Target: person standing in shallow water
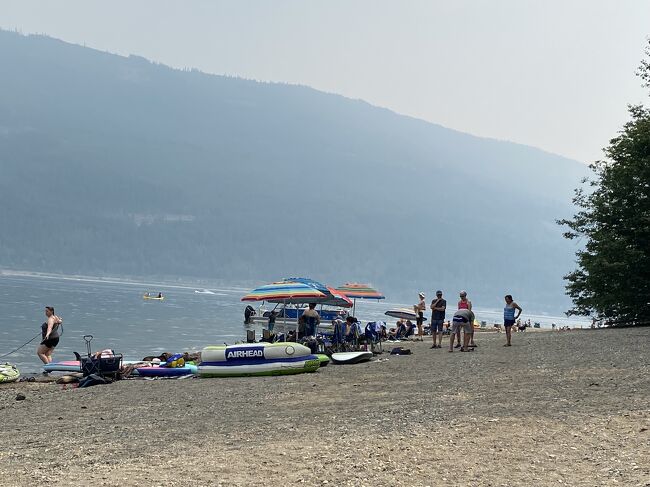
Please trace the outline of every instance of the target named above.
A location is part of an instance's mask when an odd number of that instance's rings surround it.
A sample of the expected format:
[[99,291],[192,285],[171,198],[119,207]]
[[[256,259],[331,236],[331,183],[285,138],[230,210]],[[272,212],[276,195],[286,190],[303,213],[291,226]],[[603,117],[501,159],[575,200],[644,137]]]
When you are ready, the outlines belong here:
[[514,301],[512,295],[505,295],[504,320],[504,325],[506,333],[507,343],[503,346],[511,346],[511,336],[512,328],[521,314],[523,309]]
[[52,354],[59,342],[60,336],[60,328],[63,322],[63,321],[59,316],[55,315],[53,307],[47,306],[45,309],[45,313],[47,321],[42,324],[41,327],[42,340],[37,349],[37,355],[45,365],[52,362]]

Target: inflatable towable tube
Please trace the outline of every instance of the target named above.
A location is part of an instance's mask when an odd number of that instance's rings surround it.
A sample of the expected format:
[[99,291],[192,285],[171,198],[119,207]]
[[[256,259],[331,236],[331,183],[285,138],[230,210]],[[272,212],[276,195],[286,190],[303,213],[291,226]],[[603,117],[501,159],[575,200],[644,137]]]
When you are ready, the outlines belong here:
[[316,371],[320,366],[320,362],[307,346],[290,342],[277,342],[275,343],[255,343],[224,346],[209,346],[203,349],[198,370],[199,376],[204,377],[251,376],[267,376],[293,374]]
[[20,373],[16,366],[12,364],[6,363],[4,364],[0,364],[0,383],[11,382],[17,381],[20,376]]

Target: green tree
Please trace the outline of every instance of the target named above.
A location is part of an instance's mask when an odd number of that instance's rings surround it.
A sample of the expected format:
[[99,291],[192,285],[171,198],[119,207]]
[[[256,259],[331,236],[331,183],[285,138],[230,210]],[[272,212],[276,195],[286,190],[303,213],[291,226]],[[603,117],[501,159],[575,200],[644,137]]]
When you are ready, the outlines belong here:
[[[569,315],[590,315],[614,325],[633,325],[650,324],[650,110],[642,105],[629,106],[630,119],[605,150],[605,159],[592,164],[593,178],[583,181],[583,187],[577,189],[573,200],[578,209],[572,219],[558,221],[569,228],[564,237],[584,241],[584,246],[577,254],[577,269],[565,276],[567,293],[573,300],[573,307],[568,311]],[[650,40],[646,49],[647,57],[640,66],[638,74],[646,87],[650,87]]]

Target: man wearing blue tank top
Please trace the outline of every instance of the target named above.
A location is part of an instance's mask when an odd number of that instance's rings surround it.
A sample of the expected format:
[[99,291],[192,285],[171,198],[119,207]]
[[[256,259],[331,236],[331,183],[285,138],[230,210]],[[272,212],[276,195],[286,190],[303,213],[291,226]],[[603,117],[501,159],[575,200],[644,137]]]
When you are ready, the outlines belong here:
[[503,346],[511,346],[511,335],[512,327],[521,314],[523,309],[514,301],[512,295],[505,295],[504,320],[504,325],[506,333],[507,343]]

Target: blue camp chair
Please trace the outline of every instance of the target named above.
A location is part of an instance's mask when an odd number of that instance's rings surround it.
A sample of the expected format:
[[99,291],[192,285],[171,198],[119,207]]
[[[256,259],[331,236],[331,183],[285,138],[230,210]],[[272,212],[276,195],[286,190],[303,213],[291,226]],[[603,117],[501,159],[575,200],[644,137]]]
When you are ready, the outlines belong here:
[[385,322],[381,321],[376,321],[374,322],[370,322],[366,325],[364,334],[365,336],[366,345],[370,345],[371,351],[374,353],[382,353],[382,341],[385,333],[386,327]]

